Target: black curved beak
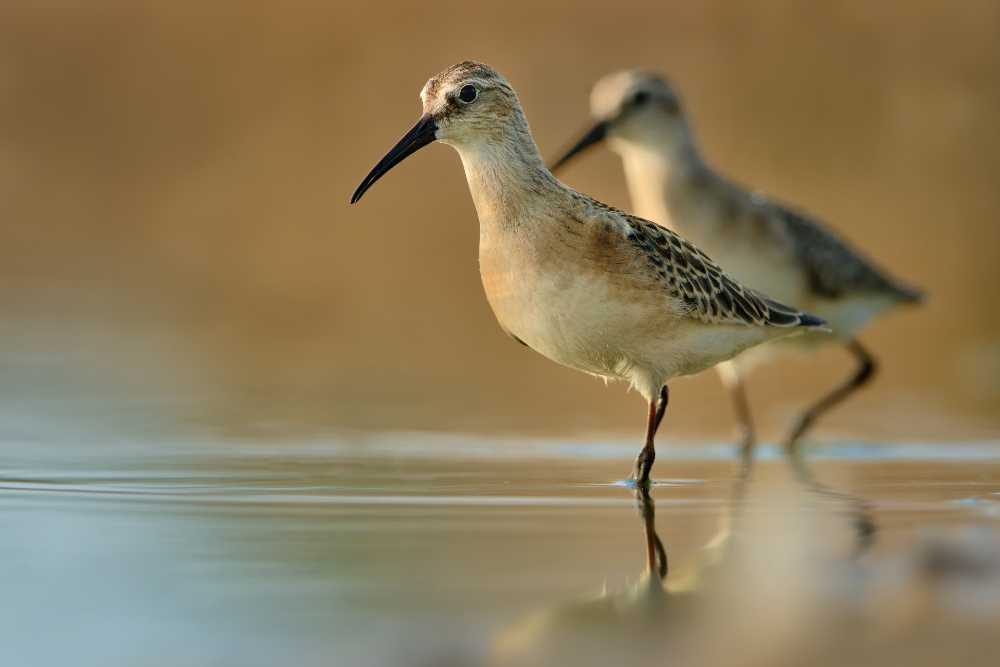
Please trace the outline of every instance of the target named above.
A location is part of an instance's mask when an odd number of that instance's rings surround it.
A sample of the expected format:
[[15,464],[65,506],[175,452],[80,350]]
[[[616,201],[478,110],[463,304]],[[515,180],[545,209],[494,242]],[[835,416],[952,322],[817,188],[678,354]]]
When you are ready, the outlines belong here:
[[607,134],[609,123],[608,121],[601,121],[596,124],[585,134],[559,159],[550,167],[550,171],[554,172],[576,155],[587,148],[604,140]]
[[437,125],[433,117],[425,113],[419,120],[375,166],[355,190],[351,198],[351,204],[356,203],[372,185],[395,166],[401,162],[407,157],[436,139]]

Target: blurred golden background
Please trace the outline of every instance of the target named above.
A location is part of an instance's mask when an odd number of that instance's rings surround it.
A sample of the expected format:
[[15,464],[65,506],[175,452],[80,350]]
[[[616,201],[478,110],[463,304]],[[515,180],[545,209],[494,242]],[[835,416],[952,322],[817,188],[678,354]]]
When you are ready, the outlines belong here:
[[[472,57],[492,64],[518,88],[542,152],[551,158],[587,122],[589,86],[607,71],[639,65],[669,74],[684,96],[708,158],[730,176],[817,214],[899,276],[929,291],[928,305],[880,320],[862,335],[883,364],[877,382],[825,419],[817,434],[889,439],[990,437],[1000,431],[1000,311],[996,308],[1000,270],[1000,131],[1000,4],[992,1],[883,3],[741,2],[408,3],[112,2],[93,0],[67,9],[44,3],[5,3],[0,9],[0,393],[6,431],[27,434],[56,423],[88,428],[221,430],[233,434],[311,434],[336,428],[640,434],[645,407],[637,397],[555,365],[504,337],[482,296],[477,267],[477,222],[458,159],[446,146],[431,147],[395,170],[357,207],[347,205],[354,186],[419,115],[418,92],[427,78],[454,62]],[[761,368],[749,382],[763,437],[773,438],[795,411],[851,371],[848,356],[834,349]],[[729,404],[713,373],[675,385],[666,436],[726,438],[732,425]],[[620,164],[601,150],[566,173],[571,185],[618,206],[629,206]]]

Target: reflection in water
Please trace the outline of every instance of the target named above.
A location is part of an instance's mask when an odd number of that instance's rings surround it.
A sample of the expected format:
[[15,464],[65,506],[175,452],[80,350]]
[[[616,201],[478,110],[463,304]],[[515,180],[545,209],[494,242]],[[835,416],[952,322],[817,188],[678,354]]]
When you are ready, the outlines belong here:
[[[981,664],[1000,650],[995,628],[1000,615],[1000,451],[995,446],[948,448],[948,459],[932,448],[894,447],[837,450],[813,463],[820,488],[777,456],[737,470],[730,457],[707,449],[667,459],[679,482],[653,486],[655,497],[594,481],[613,479],[631,442],[588,449],[551,441],[527,443],[388,434],[377,440],[330,439],[312,443],[146,442],[39,448],[8,444],[0,484],[0,587],[9,603],[0,607],[1,664],[88,667],[155,664],[338,667],[519,665],[672,664],[724,666]],[[845,558],[847,542],[863,557]],[[878,542],[866,528],[878,519]],[[604,591],[580,600],[591,587]]]
[[[866,565],[862,558],[875,547],[876,522],[873,502],[818,482],[804,465],[791,466],[795,482],[774,495],[774,488],[754,489],[751,462],[745,458],[713,536],[698,549],[694,564],[684,573],[673,573],[655,523],[655,503],[649,492],[635,491],[645,539],[646,567],[633,585],[537,612],[499,633],[494,644],[493,665],[658,665],[667,664],[754,665],[809,664],[822,665],[945,664],[988,664],[998,641],[989,628],[1000,612],[1000,564],[995,537],[934,539],[920,544],[895,562]],[[827,530],[815,499],[830,500],[849,517],[855,550],[852,558],[832,557],[814,548],[812,541]],[[980,619],[941,614],[941,598],[971,585],[990,592],[975,597],[987,613]],[[859,604],[871,596],[869,609]],[[785,508],[779,515],[772,511],[776,505]]]
[[815,477],[801,454],[801,449],[796,449],[789,458],[789,462],[792,467],[799,482],[817,496],[831,499],[846,506],[852,518],[853,527],[856,534],[855,556],[859,557],[872,548],[876,537],[877,529],[873,505],[870,501],[855,495],[834,489],[818,481]]
[[706,572],[724,563],[733,533],[734,517],[740,512],[751,470],[746,458],[715,533],[699,550],[693,566],[681,576],[668,579],[669,569],[667,551],[656,529],[655,502],[648,488],[636,486],[635,495],[644,537],[646,564],[636,583],[617,593],[605,590],[596,596],[535,613],[499,634],[494,646],[494,665],[537,665],[608,664],[604,661],[627,659],[629,664],[661,664],[682,628],[699,615],[695,596],[702,584]]
[[646,546],[647,562],[647,575],[651,578],[654,572],[661,579],[665,578],[668,572],[668,563],[666,551],[656,531],[655,520],[655,505],[648,487],[639,484],[636,489],[636,495],[643,521]]

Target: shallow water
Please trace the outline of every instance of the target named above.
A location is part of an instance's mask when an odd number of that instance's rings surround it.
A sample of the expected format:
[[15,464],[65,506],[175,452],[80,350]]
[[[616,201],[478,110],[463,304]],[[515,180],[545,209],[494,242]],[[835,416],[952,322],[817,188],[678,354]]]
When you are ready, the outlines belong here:
[[0,586],[6,602],[0,609],[0,640],[10,665],[440,665],[589,663],[660,664],[668,653],[680,664],[794,664],[799,660],[880,664],[903,658],[932,665],[943,656],[983,665],[1000,645],[1000,448],[998,443],[935,445],[834,445],[817,450],[810,460],[811,481],[801,477],[772,449],[765,448],[751,475],[741,479],[733,452],[726,446],[664,446],[657,462],[654,524],[669,561],[665,586],[648,574],[642,499],[621,482],[633,453],[632,443],[493,440],[476,437],[395,434],[276,444],[227,441],[92,444],[85,447],[10,443],[0,476]]

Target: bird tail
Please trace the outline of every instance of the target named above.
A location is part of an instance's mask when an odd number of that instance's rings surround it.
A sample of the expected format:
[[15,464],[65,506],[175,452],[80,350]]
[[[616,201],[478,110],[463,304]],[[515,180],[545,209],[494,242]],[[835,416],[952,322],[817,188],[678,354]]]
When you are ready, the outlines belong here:
[[794,327],[803,327],[810,330],[830,332],[831,330],[828,326],[826,321],[819,317],[775,301],[766,297],[761,297],[768,308],[767,323],[772,326],[789,328]]
[[919,288],[897,282],[894,286],[894,292],[901,303],[916,305],[922,304],[926,299],[926,293]]

